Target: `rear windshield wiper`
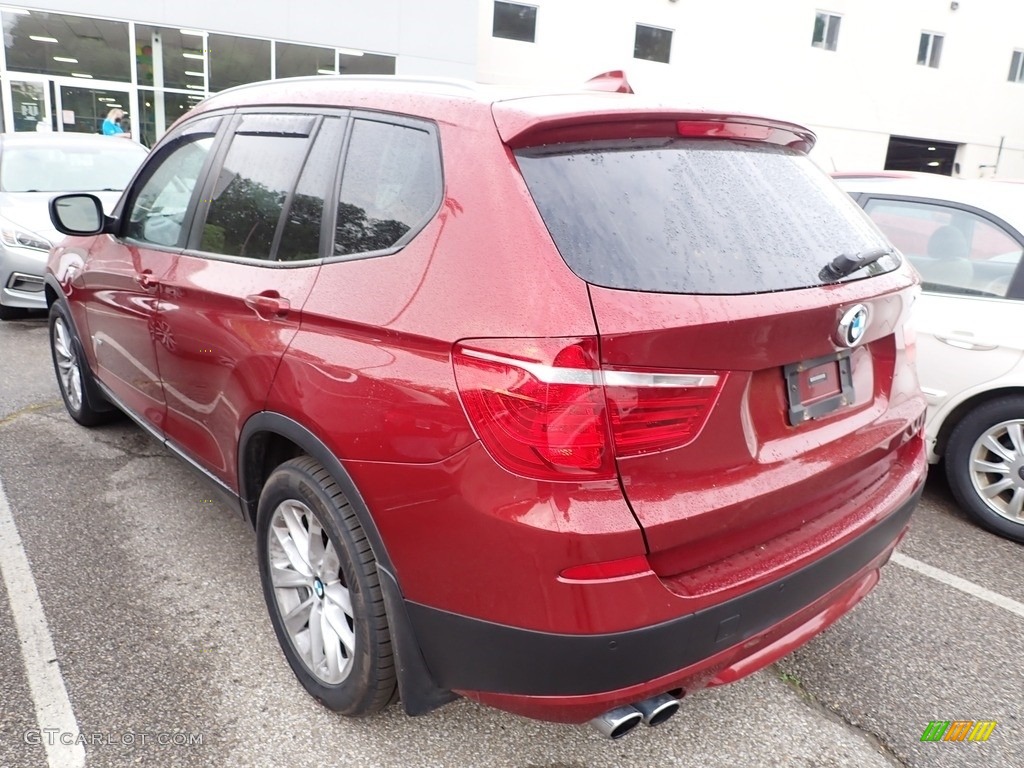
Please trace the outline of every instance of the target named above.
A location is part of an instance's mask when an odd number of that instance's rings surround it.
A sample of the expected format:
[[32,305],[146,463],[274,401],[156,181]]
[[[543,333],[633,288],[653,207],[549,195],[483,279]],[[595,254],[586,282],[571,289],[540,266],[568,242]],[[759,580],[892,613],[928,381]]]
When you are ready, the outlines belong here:
[[820,271],[819,278],[824,282],[832,282],[847,276],[860,269],[876,262],[885,256],[893,253],[891,248],[876,248],[863,251],[853,255],[845,254],[838,255]]

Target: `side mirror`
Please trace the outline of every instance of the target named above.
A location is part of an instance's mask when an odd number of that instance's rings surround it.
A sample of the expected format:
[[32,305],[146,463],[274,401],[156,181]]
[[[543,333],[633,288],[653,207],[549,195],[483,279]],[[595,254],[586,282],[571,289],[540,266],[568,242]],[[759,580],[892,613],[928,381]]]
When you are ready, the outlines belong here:
[[103,210],[101,201],[93,194],[75,194],[58,195],[50,200],[49,206],[50,218],[55,228],[64,235],[85,236],[99,234],[104,230],[106,219]]

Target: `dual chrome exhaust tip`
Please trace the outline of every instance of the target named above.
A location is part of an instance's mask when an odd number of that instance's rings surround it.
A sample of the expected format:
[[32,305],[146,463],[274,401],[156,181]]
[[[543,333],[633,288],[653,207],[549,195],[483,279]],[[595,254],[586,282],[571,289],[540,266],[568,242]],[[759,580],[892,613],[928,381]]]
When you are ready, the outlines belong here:
[[680,707],[680,700],[668,694],[662,694],[633,704],[615,708],[591,720],[589,724],[606,738],[617,739],[627,734],[642,722],[651,727],[659,725],[674,715]]

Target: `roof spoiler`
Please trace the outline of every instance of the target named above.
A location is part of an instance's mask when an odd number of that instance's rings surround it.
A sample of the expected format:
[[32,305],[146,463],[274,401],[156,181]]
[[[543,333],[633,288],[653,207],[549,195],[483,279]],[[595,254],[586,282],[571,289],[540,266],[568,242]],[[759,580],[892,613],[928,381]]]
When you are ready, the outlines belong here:
[[621,93],[634,94],[634,91],[628,81],[624,71],[620,70],[614,70],[602,73],[586,81],[584,85],[585,89],[590,90]]

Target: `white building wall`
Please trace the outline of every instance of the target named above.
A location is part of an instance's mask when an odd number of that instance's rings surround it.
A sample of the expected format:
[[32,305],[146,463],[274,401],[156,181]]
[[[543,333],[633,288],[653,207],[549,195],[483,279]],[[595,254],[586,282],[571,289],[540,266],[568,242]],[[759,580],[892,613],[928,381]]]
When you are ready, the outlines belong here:
[[[397,55],[398,74],[461,77],[489,82],[561,83],[575,85],[599,72],[624,68],[637,91],[666,94],[698,106],[772,115],[805,123],[820,135],[813,157],[827,170],[881,169],[890,134],[961,144],[957,159],[963,176],[991,175],[998,154],[1000,176],[1024,177],[1024,84],[1007,82],[1011,52],[1024,47],[1024,0],[960,0],[954,12],[950,0],[784,0],[774,3],[746,0],[531,0],[538,9],[535,44],[492,37],[493,0],[306,0],[302,3],[256,0],[241,4],[203,0],[32,0],[18,5],[31,9],[99,16]],[[673,29],[671,64],[633,59],[635,23]],[[843,15],[837,50],[832,53],[810,45],[816,9]],[[936,70],[915,64],[921,30],[945,34],[941,65]]]
[[[959,143],[961,176],[991,175],[992,170],[978,167],[994,164],[1001,139],[1000,176],[1024,177],[1024,84],[1007,82],[1012,50],[1024,48],[1024,0],[961,0],[953,11],[950,0],[783,0],[772,4],[757,0],[531,0],[538,8],[535,44],[492,38],[493,1],[480,0],[478,78],[494,82],[579,82],[602,71],[624,68],[636,91],[670,94],[695,105],[766,114],[795,120],[813,127],[821,139],[812,156],[828,170],[882,169],[889,135]],[[674,29],[671,64],[633,60],[634,31],[637,23]],[[836,52],[811,47],[815,12],[819,10],[843,16]],[[915,64],[921,31],[945,34],[940,66],[936,69]]]
[[297,2],[274,0],[101,0],[31,0],[9,3],[27,9],[120,19],[179,28],[197,28],[214,32],[267,38],[397,55],[396,70],[398,74],[460,77],[472,79],[476,74],[478,0],[338,0],[304,0]]

